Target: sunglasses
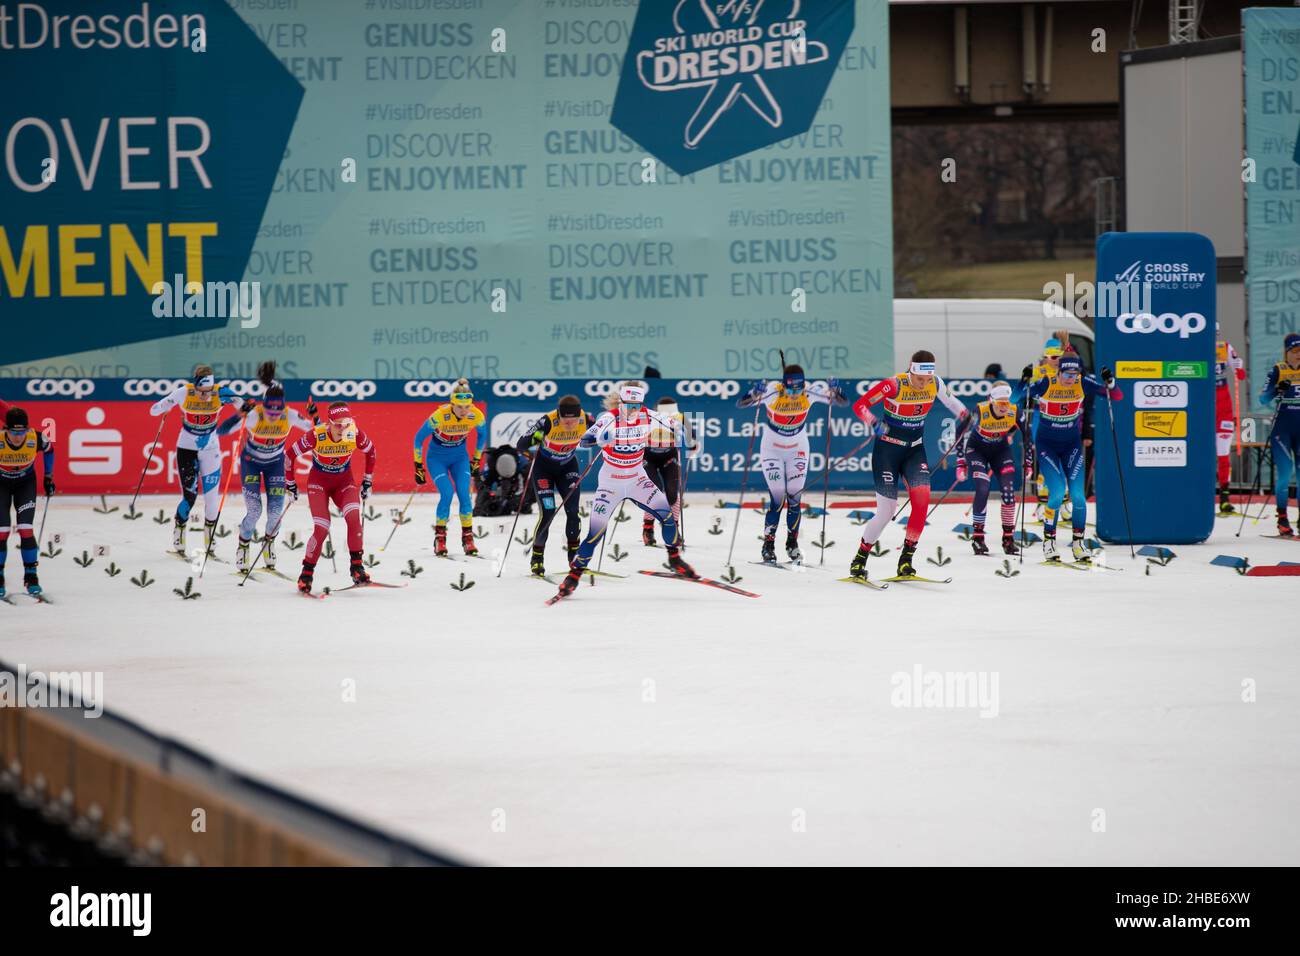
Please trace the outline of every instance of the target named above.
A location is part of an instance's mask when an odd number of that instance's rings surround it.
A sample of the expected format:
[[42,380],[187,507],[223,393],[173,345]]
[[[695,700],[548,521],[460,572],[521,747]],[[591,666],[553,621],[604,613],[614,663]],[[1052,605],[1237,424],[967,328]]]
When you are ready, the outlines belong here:
[[472,393],[466,392],[460,392],[452,394],[451,398],[454,403],[465,405],[472,404],[474,397]]

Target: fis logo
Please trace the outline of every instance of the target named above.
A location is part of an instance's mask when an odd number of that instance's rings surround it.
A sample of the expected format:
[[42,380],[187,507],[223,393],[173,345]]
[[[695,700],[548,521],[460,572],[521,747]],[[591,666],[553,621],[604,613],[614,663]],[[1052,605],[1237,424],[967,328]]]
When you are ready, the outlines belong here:
[[688,397],[699,397],[703,396],[716,397],[727,399],[732,398],[739,394],[741,387],[739,383],[733,380],[683,380],[677,384],[676,391],[679,396]]
[[545,401],[557,393],[557,387],[554,381],[498,381],[493,383],[492,390],[494,395],[502,397],[524,397],[535,398]]
[[686,175],[783,140],[809,127],[854,26],[854,2],[823,3],[811,21],[799,16],[804,0],[640,0],[611,117],[612,124],[645,147],[680,174]]
[[1155,332],[1170,334],[1177,333],[1182,340],[1205,330],[1209,326],[1206,318],[1199,313],[1163,313],[1158,316],[1148,313],[1130,313],[1122,313],[1116,320],[1116,327],[1122,333],[1130,334],[1134,333],[1149,334]]
[[26,385],[26,391],[28,395],[43,397],[66,397],[79,400],[88,396],[94,392],[94,382],[88,379],[30,379]]
[[315,397],[343,397],[364,400],[374,395],[377,389],[375,382],[366,380],[361,381],[349,380],[314,380],[310,386],[310,394]]

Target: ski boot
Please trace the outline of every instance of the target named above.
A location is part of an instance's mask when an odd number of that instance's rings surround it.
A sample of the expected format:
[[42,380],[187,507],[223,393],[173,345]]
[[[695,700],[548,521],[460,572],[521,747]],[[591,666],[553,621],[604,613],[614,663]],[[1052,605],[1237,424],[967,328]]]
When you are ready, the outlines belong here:
[[1231,501],[1229,493],[1227,488],[1221,488],[1219,491],[1218,504],[1220,515],[1230,515],[1235,514],[1235,509]]
[[448,555],[447,541],[447,529],[445,525],[440,524],[435,527],[435,540],[434,547],[436,556],[445,557]]
[[39,582],[38,576],[36,570],[27,570],[24,574],[24,586],[27,593],[34,596],[42,594],[42,588]]
[[354,551],[349,553],[350,559],[349,574],[354,585],[364,586],[370,583],[371,579],[364,566],[362,561],[363,551]]
[[580,583],[581,579],[582,569],[576,568],[571,568],[559,585],[559,596],[566,597],[574,592]]
[[650,547],[656,547],[657,543],[655,535],[655,519],[648,515],[643,519],[642,539],[645,546]]
[[859,579],[863,579],[867,578],[866,564],[870,553],[870,548],[864,543],[860,542],[859,547],[851,563],[849,570],[849,577]]
[[1004,529],[1002,540],[1002,546],[1005,554],[1015,556],[1019,554],[1020,549],[1015,540],[1014,530],[1008,529]]
[[569,538],[566,544],[567,563],[571,566],[578,553],[580,542],[578,538]]
[[899,577],[912,577],[916,576],[916,571],[912,561],[916,547],[916,543],[905,541],[900,553],[896,574]]
[[263,558],[265,565],[268,570],[274,570],[276,565],[275,536],[269,536],[264,539],[264,546]]
[[532,575],[539,577],[545,577],[545,572],[544,551],[534,548],[531,554],[530,565],[530,571]]
[[298,591],[305,593],[311,593],[314,575],[314,564],[309,564],[304,561],[297,583]]
[[178,518],[174,520],[172,543],[172,550],[180,554],[185,555],[186,522]]
[[1075,563],[1090,563],[1091,559],[1091,551],[1085,541],[1082,533],[1078,532],[1072,537],[1071,546],[1071,551],[1073,559]]
[[4,582],[3,567],[0,565],[0,601],[6,598],[6,592]]
[[668,563],[673,572],[681,576],[694,579],[699,578],[698,573],[681,557],[679,548],[673,547],[668,550]]
[[802,563],[802,554],[798,546],[797,539],[797,533],[793,531],[788,531],[785,546],[786,552],[792,563],[797,564]]
[[468,556],[477,556],[479,552],[475,542],[473,527],[462,527],[462,548],[464,553]]
[[1294,531],[1288,520],[1286,509],[1278,509],[1277,514],[1277,531],[1279,536],[1286,537],[1294,537]]
[[974,554],[979,555],[985,555],[989,554],[989,549],[985,541],[985,530],[983,525],[975,525],[973,528],[971,542]]
[[241,538],[237,545],[235,566],[238,571],[247,571],[250,565],[249,556],[249,551],[250,541]]
[[212,555],[216,534],[216,520],[205,521],[203,534],[205,550],[207,554]]
[[763,563],[773,564],[777,563],[777,559],[775,549],[775,531],[765,532],[761,552],[761,559]]
[[1043,542],[1043,551],[1045,562],[1059,562],[1060,558],[1057,551],[1055,539],[1053,536],[1045,536]]

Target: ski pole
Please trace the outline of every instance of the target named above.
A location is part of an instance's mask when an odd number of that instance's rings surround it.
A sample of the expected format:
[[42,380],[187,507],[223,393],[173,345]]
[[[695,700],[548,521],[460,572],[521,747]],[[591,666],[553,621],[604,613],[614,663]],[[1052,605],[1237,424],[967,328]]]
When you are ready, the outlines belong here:
[[[232,454],[230,468],[225,481],[217,512],[214,520],[212,541],[205,540],[205,549],[203,562],[200,568],[199,577],[202,578],[206,567],[207,560],[214,546],[217,527],[224,505],[228,491],[230,481],[234,474],[239,468],[239,460],[242,453],[243,439],[237,443],[236,451]],[[202,476],[200,475],[200,483],[202,483]]]
[[43,539],[43,531],[48,513],[48,509],[51,495],[45,495],[45,502],[38,534],[37,544],[38,550]]
[[284,519],[293,502],[292,498],[285,506],[278,518],[274,529],[269,529],[264,536],[261,548],[245,573],[238,586],[242,587],[267,551],[270,540],[277,536]]
[[608,535],[602,534],[601,545],[601,551],[598,563],[597,570],[601,569],[603,562],[603,556],[607,539],[611,537],[616,531],[627,499],[620,501],[619,507],[612,521],[613,529]]
[[[534,454],[530,462],[523,489],[520,495],[520,502],[511,529],[497,572],[497,578],[501,577],[505,562],[517,525],[520,516],[531,484],[531,478],[537,458],[540,452]],[[543,507],[539,499],[538,501],[539,510]],[[408,507],[410,502],[408,498]],[[390,541],[392,536],[390,532]]]
[[170,412],[169,408],[161,418],[155,438],[151,446],[144,465],[134,494],[131,503],[128,514],[134,513],[134,508],[140,492],[147,470],[148,466],[152,459],[152,455],[160,439],[162,430],[166,420]]
[[[1256,479],[1246,505],[1243,509],[1241,522],[1236,537],[1240,537],[1244,528],[1244,524],[1256,493],[1262,491],[1263,485],[1262,479],[1263,471],[1264,449],[1270,449],[1278,417],[1275,413],[1268,437],[1260,451],[1256,466]],[[1257,523],[1267,510],[1267,499],[1265,499],[1260,516],[1253,520]]]
[[747,485],[754,442],[757,432],[760,411],[762,407],[762,398],[755,403],[755,411],[750,440],[745,458],[736,520],[733,526],[733,533],[727,559],[726,566],[730,566],[743,507],[744,498]]
[[402,510],[394,521],[394,527],[386,540],[384,545],[379,550],[384,552],[391,541],[397,529],[403,522],[405,515],[411,504],[414,496],[416,492],[414,487]]
[[1022,465],[1020,474],[1022,485],[1019,520],[1020,529],[1019,556],[1019,563],[1023,566],[1024,558],[1024,551],[1027,544],[1025,533],[1025,519],[1027,495],[1027,489],[1031,479],[1029,467],[1030,441],[1028,431],[1030,416],[1026,410],[1021,422]]
[[1123,471],[1113,409],[1113,403],[1108,385],[1106,395],[1117,470],[1120,486],[1121,497],[1124,509],[1132,561],[1136,559],[1136,552],[1134,546],[1129,510],[1124,482]]
[[[945,466],[946,460],[953,451],[958,449],[964,436],[969,424],[974,419],[967,419],[967,423],[962,428],[955,436],[953,442],[948,451],[943,454],[936,466],[935,470],[942,470]],[[910,506],[911,502],[911,498],[909,493],[908,500],[892,520],[896,523],[900,522]]]
[[[833,406],[833,400],[828,399],[828,407],[826,423],[826,446],[824,462],[823,515],[822,514],[821,540],[824,544],[828,512],[828,502],[831,459],[830,455],[831,437],[831,422]],[[826,548],[822,546],[819,565],[824,565]]]

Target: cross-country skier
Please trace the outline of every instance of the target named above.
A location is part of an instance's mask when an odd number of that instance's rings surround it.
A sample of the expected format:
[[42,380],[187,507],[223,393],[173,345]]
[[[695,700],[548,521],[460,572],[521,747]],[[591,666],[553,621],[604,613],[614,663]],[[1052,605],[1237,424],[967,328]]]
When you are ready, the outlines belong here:
[[957,462],[957,482],[965,481],[969,472],[974,480],[972,547],[977,556],[990,553],[985,538],[986,507],[992,480],[996,477],[1001,489],[1002,546],[1005,554],[1014,555],[1019,552],[1014,537],[1015,513],[1015,475],[1018,467],[1013,454],[1013,437],[1019,429],[1018,407],[1011,402],[1012,389],[1008,383],[1000,381],[993,384],[989,401],[979,403],[973,417],[972,426],[968,428],[960,444]]
[[[359,502],[369,497],[376,460],[376,450],[371,440],[356,425],[349,407],[345,402],[337,401],[328,406],[326,422],[316,426],[286,448],[286,490],[297,500],[298,493],[294,467],[298,457],[310,452],[313,460],[308,477],[309,506],[313,517],[313,530],[305,551],[298,585],[299,591],[310,592],[317,560],[329,532],[331,519],[329,507],[331,500],[339,509],[347,529],[347,544],[350,560],[349,573],[354,584],[369,584],[370,578],[363,567],[363,526]],[[357,451],[365,456],[364,477],[358,489],[351,470],[351,459]]]
[[43,468],[43,489],[46,496],[52,496],[56,490],[53,478],[54,456],[53,446],[43,434],[30,427],[27,412],[20,407],[8,406],[4,416],[3,438],[0,442],[0,599],[5,595],[4,571],[8,553],[8,539],[11,532],[10,520],[11,508],[16,517],[14,528],[18,533],[19,545],[24,572],[24,587],[29,594],[38,595],[42,591],[38,577],[38,558],[39,546],[33,532],[37,503],[36,456],[41,453]]
[[[1216,408],[1215,412],[1216,430],[1217,476],[1219,510],[1220,514],[1230,514],[1234,512],[1229,493],[1231,447],[1236,428],[1236,421],[1233,388],[1235,382],[1246,379],[1245,364],[1231,344],[1220,334],[1216,341],[1215,381],[1216,385]],[[1221,326],[1216,322],[1216,332],[1221,330]]]
[[596,419],[583,410],[578,396],[566,395],[560,399],[556,408],[544,415],[516,441],[516,447],[520,452],[535,454],[531,482],[538,507],[538,517],[534,532],[530,568],[534,575],[545,576],[544,554],[550,527],[561,501],[565,503],[568,562],[571,563],[578,550],[580,533],[579,494],[567,495],[580,476],[576,453],[579,441]]
[[[907,484],[912,511],[907,523],[904,543],[898,562],[897,577],[912,577],[916,574],[912,559],[925,523],[929,504],[930,474],[924,443],[924,423],[937,398],[957,418],[959,434],[970,417],[970,413],[961,402],[950,394],[944,382],[936,373],[935,355],[926,349],[912,354],[909,370],[885,379],[872,386],[853,406],[853,412],[871,428],[878,429],[872,464],[878,508],[864,528],[859,548],[850,566],[849,576],[866,578],[866,563],[870,552],[897,510],[899,480]],[[884,406],[879,420],[870,412],[870,406],[882,402]]]
[[1060,561],[1055,542],[1058,513],[1068,488],[1072,504],[1071,517],[1073,532],[1071,550],[1074,562],[1085,562],[1091,557],[1084,539],[1087,515],[1087,501],[1084,492],[1084,451],[1082,443],[1082,424],[1084,405],[1088,395],[1110,395],[1111,400],[1120,400],[1122,395],[1109,368],[1102,367],[1101,382],[1083,372],[1082,362],[1076,352],[1068,351],[1059,360],[1056,372],[1039,379],[1028,388],[1027,401],[1036,403],[1038,418],[1033,440],[1037,462],[1047,486],[1048,498],[1044,514],[1044,556],[1047,561]]
[[220,488],[222,464],[220,442],[216,432],[222,407],[227,404],[242,404],[227,388],[218,389],[212,367],[202,363],[195,367],[191,381],[177,388],[150,408],[151,416],[160,416],[179,406],[182,414],[181,429],[177,440],[176,457],[182,496],[175,513],[172,549],[184,556],[186,523],[201,487],[204,504],[204,551],[211,551],[220,502]]
[[614,509],[624,500],[631,500],[660,521],[669,565],[677,574],[692,578],[699,576],[680,555],[677,524],[666,496],[646,474],[643,463],[645,448],[654,419],[644,405],[646,387],[640,383],[624,382],[617,387],[619,403],[615,410],[604,412],[580,439],[585,447],[599,447],[603,458],[599,474],[598,488],[591,501],[589,525],[568,573],[559,587],[559,596],[571,594],[576,588],[606,528]]
[[769,492],[769,503],[766,515],[761,560],[766,563],[776,562],[775,537],[782,507],[786,508],[787,534],[785,548],[791,561],[798,563],[803,559],[798,546],[798,534],[801,515],[800,504],[806,481],[809,456],[809,442],[806,430],[807,419],[813,403],[847,404],[847,397],[834,381],[807,383],[801,366],[793,364],[784,367],[782,381],[758,383],[737,402],[737,407],[746,408],[762,402],[769,418],[764,428],[760,448],[760,462]]
[[[474,396],[466,379],[460,379],[455,384],[449,402],[439,406],[420,427],[414,438],[415,483],[422,485],[428,481],[427,463],[439,495],[436,512],[435,541],[435,555],[447,556],[447,524],[450,514],[453,488],[460,507],[459,516],[462,534],[462,548],[466,555],[478,554],[472,529],[473,503],[471,488],[471,468],[477,472],[487,437],[485,416],[474,404]],[[476,431],[476,450],[471,463],[466,437],[472,429]],[[426,442],[428,446],[427,458],[425,452]]]
[[[1260,404],[1277,403],[1270,445],[1275,473],[1275,489],[1278,535],[1289,537],[1295,533],[1288,519],[1287,511],[1289,484],[1300,462],[1300,334],[1290,333],[1284,339],[1284,361],[1274,365],[1260,394]],[[1300,500],[1300,488],[1296,494]]]
[[[679,501],[682,479],[682,464],[679,448],[692,452],[699,448],[688,419],[681,413],[673,397],[665,396],[658,401],[653,413],[656,419],[649,436],[644,461],[646,473],[669,499],[679,530],[679,547],[685,548],[684,539],[681,533],[681,506]],[[654,517],[648,513],[643,516],[642,542],[648,546],[656,546]]]
[[266,567],[273,570],[277,561],[274,545],[285,503],[285,468],[284,449],[292,428],[310,430],[315,426],[312,421],[286,405],[283,385],[275,380],[276,362],[268,361],[259,365],[258,376],[266,388],[261,403],[247,402],[243,418],[231,418],[219,426],[218,435],[242,430],[246,432],[239,463],[246,512],[240,524],[235,567],[245,571],[249,565],[249,548],[263,510],[262,489],[265,483],[267,516],[264,555]]

